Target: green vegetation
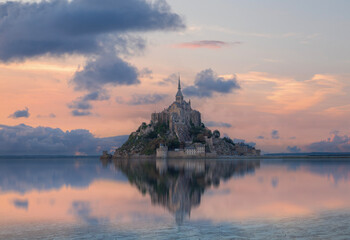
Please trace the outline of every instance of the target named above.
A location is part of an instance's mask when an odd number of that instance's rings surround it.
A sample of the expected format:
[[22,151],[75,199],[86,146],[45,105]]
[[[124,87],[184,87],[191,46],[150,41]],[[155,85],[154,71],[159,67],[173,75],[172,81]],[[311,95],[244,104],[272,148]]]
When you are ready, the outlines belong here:
[[150,126],[143,122],[136,132],[139,134],[132,133],[127,141],[124,145],[117,150],[123,152],[127,152],[129,153],[133,151],[140,154],[145,155],[151,155],[156,153],[156,149],[160,143],[166,144],[172,148],[175,148],[179,146],[179,143],[177,139],[167,139],[166,135],[169,131],[169,127],[167,124],[161,123],[154,125],[153,130],[148,133],[144,135],[138,133],[145,130]]
[[225,137],[222,139],[226,142],[234,145],[234,143],[232,139],[228,137]]
[[167,145],[169,150],[174,150],[176,148],[180,148],[180,143],[178,139],[176,138],[171,139],[167,140],[164,144],[166,144]]
[[213,137],[216,138],[220,138],[220,132],[218,130],[214,130],[213,133]]
[[190,134],[192,137],[194,143],[201,143],[205,144],[205,137],[209,137],[208,138],[212,137],[212,133],[208,128],[207,129],[203,123],[199,126],[193,126],[195,125],[191,122]]

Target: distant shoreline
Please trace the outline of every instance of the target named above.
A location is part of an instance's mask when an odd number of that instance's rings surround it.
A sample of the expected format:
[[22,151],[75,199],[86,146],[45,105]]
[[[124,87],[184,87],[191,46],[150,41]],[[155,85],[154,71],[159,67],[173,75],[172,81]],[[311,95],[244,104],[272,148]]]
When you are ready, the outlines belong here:
[[[307,159],[314,160],[312,159],[319,160],[328,160],[333,158],[346,160],[350,160],[350,153],[310,153],[290,154],[278,153],[276,154],[267,154],[259,156],[224,156],[200,158],[193,158],[189,157],[188,160],[200,159],[209,160],[241,160],[245,159],[246,160],[250,159],[273,160],[290,160]],[[82,159],[89,158],[98,158],[102,155],[89,155],[85,156],[67,155],[0,155],[0,159],[12,159],[19,158],[23,159],[34,158],[42,159],[49,158],[47,159],[60,158],[78,158]],[[144,157],[140,156],[138,157],[131,157],[126,159],[156,159],[155,156]],[[170,159],[185,159],[183,158],[167,158]],[[117,158],[119,159],[123,159],[125,158]]]

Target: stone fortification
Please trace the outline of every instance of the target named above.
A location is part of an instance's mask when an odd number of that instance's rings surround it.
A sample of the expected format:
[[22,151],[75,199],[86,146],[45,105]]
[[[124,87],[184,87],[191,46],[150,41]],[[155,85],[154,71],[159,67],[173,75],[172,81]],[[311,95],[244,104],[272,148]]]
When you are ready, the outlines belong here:
[[201,124],[201,113],[191,108],[191,102],[186,102],[183,97],[181,90],[181,85],[179,79],[178,87],[178,91],[176,95],[176,100],[166,109],[159,113],[152,113],[151,118],[151,123],[155,124],[159,123],[168,125],[170,130],[175,133],[180,142],[192,141],[188,133],[191,126],[199,127]]

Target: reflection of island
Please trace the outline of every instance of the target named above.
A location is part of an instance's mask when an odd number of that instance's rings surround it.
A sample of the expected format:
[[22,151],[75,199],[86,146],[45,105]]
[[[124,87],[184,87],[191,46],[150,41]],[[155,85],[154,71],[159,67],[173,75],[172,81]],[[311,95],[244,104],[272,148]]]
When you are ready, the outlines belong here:
[[253,173],[255,169],[260,167],[260,160],[225,161],[191,160],[134,160],[119,159],[114,161],[116,168],[122,171],[128,178],[131,184],[135,185],[143,194],[149,193],[152,203],[164,206],[175,216],[177,223],[181,223],[185,217],[190,215],[191,209],[193,207],[199,206],[202,195],[206,189],[212,186],[218,186],[221,180],[227,180],[233,176],[242,176],[248,173]]
[[59,158],[49,157],[32,157],[22,158],[18,157],[6,158],[0,158],[0,192],[17,192],[24,193],[36,190],[42,191],[54,189],[59,189],[65,186],[68,186],[76,188],[86,188],[93,182],[98,179],[107,179],[117,181],[126,181],[125,177],[121,174],[116,173],[115,171],[101,166],[96,157],[87,158],[63,157]]

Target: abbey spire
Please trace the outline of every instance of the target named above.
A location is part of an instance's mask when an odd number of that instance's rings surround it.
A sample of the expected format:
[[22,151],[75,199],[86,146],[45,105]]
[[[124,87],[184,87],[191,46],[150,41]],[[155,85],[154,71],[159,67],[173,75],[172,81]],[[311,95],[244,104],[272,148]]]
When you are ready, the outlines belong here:
[[178,84],[178,90],[176,96],[176,102],[181,103],[183,102],[183,96],[181,90],[181,86],[180,77],[179,75]]

